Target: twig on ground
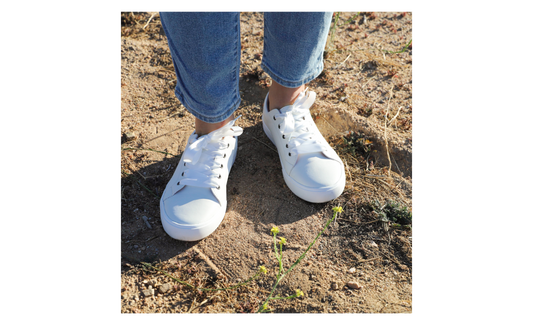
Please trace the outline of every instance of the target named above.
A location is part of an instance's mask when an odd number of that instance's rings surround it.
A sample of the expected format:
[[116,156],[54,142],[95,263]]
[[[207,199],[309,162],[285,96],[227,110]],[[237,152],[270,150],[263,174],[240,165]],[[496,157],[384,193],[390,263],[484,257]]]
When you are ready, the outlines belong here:
[[169,154],[167,155],[177,156],[173,154],[168,152],[153,150],[154,149],[140,148],[123,148],[120,150],[124,151],[133,150],[138,151],[136,150],[151,151],[164,154],[166,155]]
[[390,125],[393,121],[398,115],[400,111],[403,107],[401,105],[398,109],[398,111],[394,117],[390,120],[389,120],[388,124]]
[[338,64],[337,65],[335,68],[336,69],[340,66],[344,64],[348,59],[351,55],[350,53],[347,57],[342,63]]
[[194,297],[190,307],[188,311],[187,312],[187,313],[191,313],[192,311],[192,309],[194,305],[196,298],[197,297]]
[[389,152],[389,149],[387,137],[387,123],[388,119],[387,116],[388,114],[390,101],[392,97],[392,92],[394,85],[393,85],[390,91],[389,98],[386,111],[385,118],[384,116],[385,124],[384,136],[386,147],[387,156],[389,163],[389,167],[388,174],[390,178],[390,173],[392,165]]
[[146,180],[146,177],[144,176],[137,170],[136,172],[145,180]]
[[144,27],[142,29],[144,30],[148,25],[152,19],[155,15],[155,13],[151,15],[151,16]]
[[375,257],[377,258],[373,258],[364,260],[359,260],[358,263],[363,263],[373,261],[381,258],[379,257]]
[[273,151],[277,153],[277,151],[270,146],[265,143],[254,137],[252,137],[252,138],[261,143]]
[[350,169],[345,159],[344,158],[344,162],[350,178],[350,183],[352,182],[352,178],[351,174]]
[[376,77],[375,75],[370,78],[369,79],[365,84],[362,85],[364,86],[361,86],[362,91],[363,89],[372,79]]
[[325,119],[323,118],[322,120],[326,122],[332,129],[334,129],[337,134],[342,134],[342,132],[338,131],[338,128],[336,128],[332,125]]

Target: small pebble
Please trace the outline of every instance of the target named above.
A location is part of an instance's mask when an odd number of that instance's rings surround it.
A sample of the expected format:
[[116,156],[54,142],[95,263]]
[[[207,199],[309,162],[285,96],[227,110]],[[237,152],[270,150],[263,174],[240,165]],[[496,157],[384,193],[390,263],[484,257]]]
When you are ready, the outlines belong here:
[[362,287],[356,282],[347,282],[346,284],[349,288],[354,289],[361,289]]
[[154,293],[154,289],[149,288],[149,289],[144,290],[141,292],[145,295],[144,296],[148,297],[153,295]]
[[148,221],[148,218],[145,216],[142,217],[142,218],[149,229],[152,229],[152,227]]
[[171,284],[167,283],[164,284],[159,287],[159,292],[164,293],[165,293],[171,289]]
[[349,269],[348,272],[352,274],[355,273],[356,270],[355,267],[353,267]]
[[126,141],[130,141],[135,139],[136,137],[134,133],[132,132],[126,132],[125,135]]
[[335,281],[333,282],[331,282],[331,289],[334,290],[338,290],[339,288],[339,286],[337,282]]

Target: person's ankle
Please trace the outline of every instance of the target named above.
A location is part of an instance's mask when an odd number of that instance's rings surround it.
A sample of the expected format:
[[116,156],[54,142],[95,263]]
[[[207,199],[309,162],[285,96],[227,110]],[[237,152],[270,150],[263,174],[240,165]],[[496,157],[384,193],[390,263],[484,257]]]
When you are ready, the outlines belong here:
[[269,91],[267,107],[270,112],[273,109],[280,109],[288,105],[292,105],[295,101],[300,93],[305,90],[305,85],[295,88],[291,88],[285,87],[273,81]]
[[202,121],[197,118],[195,118],[195,127],[196,133],[199,137],[207,134],[222,127],[234,119],[234,114],[230,116],[225,120],[221,122],[213,123],[209,123]]

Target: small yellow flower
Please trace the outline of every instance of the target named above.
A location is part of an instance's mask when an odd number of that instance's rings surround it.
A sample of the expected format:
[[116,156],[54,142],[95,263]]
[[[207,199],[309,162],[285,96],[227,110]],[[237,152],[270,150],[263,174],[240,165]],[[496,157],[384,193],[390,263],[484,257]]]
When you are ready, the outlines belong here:
[[299,289],[297,289],[296,292],[296,297],[299,297],[304,295],[304,293]]
[[266,267],[262,266],[260,266],[259,269],[260,272],[264,274],[267,274],[267,270]]
[[343,208],[340,206],[336,207],[334,207],[333,210],[334,212],[341,213],[343,212]]
[[271,234],[276,235],[278,232],[279,234],[279,228],[276,226],[274,226],[271,230]]
[[286,243],[286,239],[284,237],[280,237],[280,242],[281,244],[285,244]]
[[268,309],[268,304],[266,304],[262,307],[262,311],[267,311]]

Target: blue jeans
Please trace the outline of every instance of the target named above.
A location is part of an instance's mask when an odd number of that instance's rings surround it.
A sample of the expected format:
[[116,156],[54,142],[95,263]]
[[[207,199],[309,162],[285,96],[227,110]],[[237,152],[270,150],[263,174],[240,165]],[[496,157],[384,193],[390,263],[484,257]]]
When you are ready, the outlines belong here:
[[[239,90],[239,75],[241,50],[240,37],[240,14],[227,12],[208,13],[182,12],[177,13],[161,12],[160,15],[164,31],[167,37],[177,77],[175,93],[180,102],[197,118],[208,123],[217,123],[225,120],[239,107],[241,100]],[[261,67],[276,82],[285,87],[296,88],[311,81],[319,75],[323,68],[323,54],[333,13],[303,12],[265,12],[264,17],[264,46]]]

